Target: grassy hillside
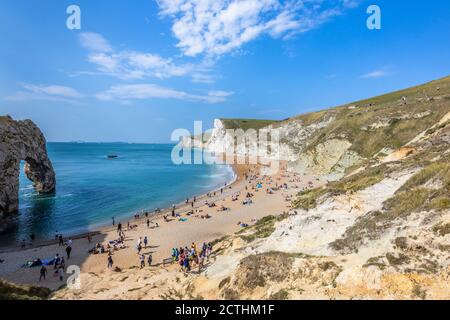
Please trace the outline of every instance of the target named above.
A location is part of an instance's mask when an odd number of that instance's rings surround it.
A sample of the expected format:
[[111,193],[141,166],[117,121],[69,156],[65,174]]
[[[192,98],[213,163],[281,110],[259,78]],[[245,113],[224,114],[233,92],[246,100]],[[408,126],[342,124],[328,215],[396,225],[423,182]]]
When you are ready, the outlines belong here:
[[[348,252],[356,251],[364,241],[378,239],[390,228],[400,221],[404,221],[413,214],[421,212],[430,217],[441,215],[450,209],[450,120],[442,120],[443,116],[450,112],[450,77],[426,85],[402,91],[401,94],[409,94],[406,98],[406,102],[399,104],[392,100],[403,95],[396,93],[364,101],[376,101],[381,104],[363,107],[380,117],[388,117],[395,111],[399,120],[388,122],[386,127],[378,128],[368,132],[374,136],[368,136],[363,132],[353,138],[354,147],[367,152],[368,157],[378,149],[387,147],[398,148],[409,142],[420,133],[421,138],[407,145],[414,151],[404,158],[383,163],[374,158],[369,158],[364,169],[337,181],[328,183],[325,187],[301,192],[293,202],[294,207],[308,210],[314,208],[324,199],[344,194],[351,194],[381,182],[385,179],[398,173],[412,171],[416,172],[392,197],[383,202],[381,210],[370,212],[358,218],[352,226],[348,228],[342,238],[331,243],[331,247],[339,251]],[[436,233],[443,235],[449,233],[449,223],[435,224]],[[325,134],[329,135],[345,128],[337,127],[333,123],[325,129]],[[345,119],[337,117],[338,124],[346,123],[351,128],[357,128]],[[425,90],[428,96],[426,100],[418,100]]]
[[220,119],[224,125],[226,129],[243,129],[244,131],[249,129],[253,129],[257,130],[265,127],[278,121],[274,120],[269,120],[247,119]]
[[[282,121],[246,119],[221,119],[227,129],[259,129],[268,125],[283,126],[291,122],[301,123],[304,127],[331,120],[329,125],[315,132],[306,140],[306,145],[297,146],[290,141],[284,141],[300,152],[313,150],[324,141],[335,138],[346,139],[352,143],[350,150],[356,152],[363,158],[370,158],[384,149],[397,149],[404,145],[420,133],[428,129],[443,117],[450,109],[450,76],[424,84],[383,95],[316,112],[296,116]],[[294,136],[296,132],[291,132]]]
[[308,145],[310,151],[321,142],[336,137],[344,138],[353,143],[351,149],[364,157],[369,159],[384,148],[397,149],[413,139],[416,135],[430,127],[442,118],[450,109],[450,76],[426,84],[384,95],[352,103],[323,111],[298,116],[285,121],[300,120],[305,126],[331,117],[335,119],[329,125],[315,134]]
[[40,300],[47,299],[52,291],[46,288],[34,286],[25,286],[13,284],[0,279],[0,300]]

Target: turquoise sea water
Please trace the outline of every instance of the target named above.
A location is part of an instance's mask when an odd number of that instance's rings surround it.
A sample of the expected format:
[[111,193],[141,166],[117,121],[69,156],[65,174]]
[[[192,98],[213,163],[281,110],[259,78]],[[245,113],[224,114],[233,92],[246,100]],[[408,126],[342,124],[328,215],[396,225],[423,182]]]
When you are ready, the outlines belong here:
[[[20,210],[13,227],[0,235],[0,244],[3,245],[18,241],[34,233],[38,240],[52,238],[56,229],[66,235],[88,231],[104,225],[111,225],[113,215],[117,221],[125,221],[141,210],[152,210],[166,207],[192,196],[202,194],[222,186],[233,179],[233,173],[228,166],[211,165],[174,165],[171,160],[171,151],[174,145],[164,144],[89,143],[49,143],[47,148],[56,173],[57,187],[55,195],[40,195],[35,192],[30,181],[21,172],[20,181]],[[108,154],[119,155],[114,159],[107,159]]]

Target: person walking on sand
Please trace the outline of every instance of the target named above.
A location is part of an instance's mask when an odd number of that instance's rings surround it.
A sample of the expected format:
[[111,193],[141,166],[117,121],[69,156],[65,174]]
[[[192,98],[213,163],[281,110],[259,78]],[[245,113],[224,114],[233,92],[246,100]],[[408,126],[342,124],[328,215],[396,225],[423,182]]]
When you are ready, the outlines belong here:
[[190,266],[189,262],[190,262],[188,257],[186,256],[183,262],[184,270],[185,272],[189,272],[190,270]]
[[151,266],[152,264],[152,256],[153,255],[149,254],[147,260],[148,266]]
[[178,259],[177,255],[176,248],[172,248],[172,256],[173,262],[177,261]]
[[122,230],[122,225],[119,221],[117,229],[117,231],[119,234]]
[[40,276],[39,281],[44,280],[46,280],[46,276],[48,273],[48,272],[45,266],[43,264],[40,270]]
[[179,260],[180,270],[182,273],[184,270],[184,259],[182,255]]
[[58,253],[57,255],[56,253],[54,260],[54,269],[58,269],[57,268],[59,265],[61,260]]
[[198,273],[200,274],[203,267],[204,261],[204,257],[202,256],[198,256]]
[[62,281],[64,280],[64,267],[62,266],[60,266],[57,271],[59,276],[59,280]]
[[148,218],[146,224],[147,224],[147,228],[151,227],[150,226],[150,221]]
[[147,236],[145,236],[143,241],[144,245],[144,248],[147,248],[148,240]]
[[64,241],[61,233],[58,238],[59,240],[59,246],[63,246],[64,245]]
[[111,255],[108,255],[108,260],[107,260],[108,262],[107,267],[108,265],[108,269],[112,269],[113,267],[113,263],[114,263]]
[[139,257],[140,261],[140,267],[141,269],[145,267],[145,257],[142,253]]
[[67,259],[69,260],[70,258],[71,253],[72,249],[71,245],[68,245],[66,248]]
[[138,251],[139,253],[142,247],[142,237],[139,237],[137,241],[136,247],[137,247]]

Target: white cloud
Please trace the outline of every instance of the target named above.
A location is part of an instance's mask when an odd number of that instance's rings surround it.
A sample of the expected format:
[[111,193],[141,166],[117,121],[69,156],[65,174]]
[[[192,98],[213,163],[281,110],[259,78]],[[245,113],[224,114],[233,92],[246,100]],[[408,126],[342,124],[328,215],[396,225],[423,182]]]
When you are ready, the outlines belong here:
[[331,18],[342,14],[345,9],[355,7],[360,0],[287,0],[283,1],[275,0],[159,0],[160,16],[169,17],[173,20],[172,32],[178,40],[178,46],[186,56],[196,56],[202,54],[209,56],[219,56],[237,49],[246,43],[264,34],[268,34],[272,37],[286,39],[296,34],[308,31],[327,21]]
[[217,76],[206,73],[199,72],[195,72],[191,74],[191,76],[192,82],[197,83],[201,83],[210,84],[215,82],[217,78]]
[[385,70],[379,69],[381,70],[376,70],[368,73],[361,76],[361,78],[366,79],[371,79],[384,77],[390,74]]
[[113,51],[108,41],[105,39],[100,35],[96,33],[81,33],[80,36],[80,42],[82,46],[93,52],[97,52],[102,53]]
[[216,91],[210,91],[208,92],[208,96],[212,97],[225,98],[230,96],[234,94],[234,92],[230,91],[226,91],[218,90]]
[[76,90],[70,87],[57,85],[37,85],[35,84],[21,83],[22,90],[17,92],[12,96],[8,97],[8,100],[17,101],[39,100],[56,101],[71,103],[78,103],[77,99],[80,99],[84,96]]
[[168,99],[172,99],[196,102],[211,103],[225,102],[227,97],[231,96],[234,92],[218,91],[212,91],[205,95],[201,95],[189,93],[153,84],[131,84],[129,85],[120,85],[114,86],[107,90],[96,95],[97,99],[104,101],[118,101],[122,103],[130,103],[130,100]]
[[177,64],[170,58],[164,58],[156,54],[125,50],[121,51],[117,51],[113,49],[102,35],[94,33],[82,33],[80,36],[80,42],[83,47],[89,50],[88,61],[94,64],[97,68],[96,72],[82,72],[77,74],[102,74],[112,76],[124,80],[133,80],[151,77],[162,79],[179,76],[184,76],[189,74],[195,67],[191,64]]

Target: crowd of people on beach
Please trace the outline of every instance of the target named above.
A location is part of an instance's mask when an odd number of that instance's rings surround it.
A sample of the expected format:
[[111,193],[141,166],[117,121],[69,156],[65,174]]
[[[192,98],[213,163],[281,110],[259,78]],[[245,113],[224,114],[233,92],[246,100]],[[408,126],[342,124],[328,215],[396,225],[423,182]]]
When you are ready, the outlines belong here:
[[202,247],[199,250],[194,242],[191,243],[190,250],[187,246],[178,248],[172,248],[172,259],[174,263],[178,263],[182,272],[186,273],[190,272],[195,264],[198,268],[198,273],[200,273],[205,265],[205,260],[208,261],[210,256],[212,252],[212,243],[203,243]]
[[36,267],[40,267],[39,274],[39,282],[46,280],[48,275],[48,271],[47,267],[53,267],[54,271],[54,276],[59,278],[60,282],[64,280],[65,271],[66,267],[66,259],[71,260],[73,240],[71,239],[65,240],[61,234],[56,231],[55,234],[55,239],[58,243],[58,247],[65,247],[66,258],[65,258],[58,253],[55,254],[54,258],[45,260],[38,258],[23,265],[23,267],[32,268]]
[[[188,217],[193,216],[197,218],[206,219],[213,218],[210,214],[211,210],[219,212],[229,211],[234,207],[233,202],[238,202],[244,206],[250,205],[254,202],[255,194],[263,192],[267,194],[272,194],[280,190],[288,190],[288,184],[279,182],[280,178],[273,178],[249,171],[245,175],[245,183],[241,190],[223,196],[226,189],[232,187],[227,185],[216,191],[207,193],[203,202],[196,197],[186,199],[184,207],[173,205],[161,215],[164,221],[169,222],[177,219],[182,222],[187,221]],[[119,250],[127,248],[125,232],[142,231],[139,227],[141,222],[149,229],[158,228],[157,215],[164,212],[157,207],[154,211],[143,211],[134,215],[134,221],[128,221],[125,228],[121,222],[117,222],[115,217],[112,217],[112,224],[117,230],[117,238],[103,243],[97,243],[87,251],[91,254],[107,254],[107,269],[114,269],[114,253]],[[199,274],[212,253],[212,243],[204,243],[199,249],[193,241],[191,246],[172,248],[171,261],[178,264],[182,272],[187,273],[198,267]],[[62,282],[64,278],[66,263],[71,257],[73,248],[71,239],[66,240],[60,232],[55,231],[55,242],[65,250],[65,258],[59,253],[55,255],[53,259],[46,260],[36,259],[28,263],[29,266],[40,266],[39,281],[45,281],[48,276],[48,267],[53,267],[55,276],[59,277]],[[154,266],[152,252],[142,252],[149,246],[150,240],[147,235],[143,235],[138,238],[135,246],[138,264],[139,268]],[[294,183],[302,181],[298,177],[282,176],[287,179],[292,188],[297,188]],[[231,208],[219,202],[224,201],[226,196],[231,198]],[[237,225],[244,228],[250,225],[243,221],[238,221]],[[286,202],[291,200],[291,195],[283,195]],[[312,188],[314,184],[310,181],[305,188]],[[30,243],[36,239],[33,233],[30,237]],[[89,244],[93,239],[89,233],[87,237]],[[21,246],[27,246],[25,239]],[[257,220],[251,219],[252,223]],[[142,217],[146,220],[141,221]]]
[[[179,264],[180,268],[183,272],[188,272],[192,270],[193,266],[197,266],[200,273],[204,265],[205,260],[207,261],[212,251],[212,247],[211,243],[204,243],[199,250],[194,242],[188,247],[172,248],[172,262]],[[247,173],[246,178],[248,184],[245,185],[245,196],[242,201],[242,205],[249,205],[253,203],[254,192],[258,192],[266,184],[266,193],[271,194],[281,189],[288,189],[287,183],[273,185],[273,180],[265,180],[261,178],[259,174]],[[151,253],[142,253],[143,249],[147,248],[149,241],[148,236],[139,236],[135,247],[138,259],[139,267],[143,268],[147,265],[152,267],[153,258]],[[117,229],[120,238],[112,242],[108,243],[106,247],[98,244],[96,249],[103,253],[108,253],[107,264],[108,268],[112,269],[114,264],[112,254],[115,249],[123,243],[124,235],[121,224],[119,223]],[[163,221],[168,222],[178,218],[180,222],[187,219],[183,218],[179,208],[174,203],[168,212],[162,215]],[[184,204],[192,209],[184,212],[186,217],[203,212],[201,203],[196,209],[195,204],[199,201],[195,196],[191,199],[187,198]],[[216,192],[206,193],[206,199],[203,204],[208,208],[218,208],[215,210],[219,212],[231,210],[223,205],[218,206],[215,201],[209,200],[216,196]],[[152,228],[159,227],[158,223],[148,218],[149,213],[144,211],[140,214],[138,213],[134,215],[135,220],[145,217],[147,229]],[[231,201],[238,201],[241,196],[241,191],[231,194]],[[128,230],[134,230],[139,225],[133,225],[128,222],[127,227]],[[208,213],[195,216],[199,218],[210,218],[212,217]],[[236,224],[242,227],[249,227],[247,223],[240,221]],[[158,208],[154,210],[154,214],[163,212]],[[218,191],[222,194],[227,186],[226,185]],[[110,250],[109,244],[112,244],[114,250]]]

